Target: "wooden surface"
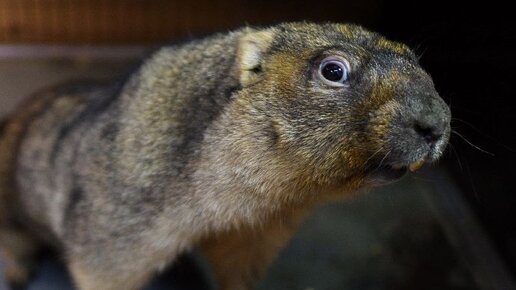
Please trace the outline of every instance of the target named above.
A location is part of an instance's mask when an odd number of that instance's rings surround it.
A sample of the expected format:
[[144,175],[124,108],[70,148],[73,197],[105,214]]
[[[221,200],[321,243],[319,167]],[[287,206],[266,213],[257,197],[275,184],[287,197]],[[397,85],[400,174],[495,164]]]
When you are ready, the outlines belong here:
[[297,1],[293,0],[279,1],[218,0],[177,1],[155,0],[0,0],[0,44],[13,43],[85,44],[153,43],[178,37],[183,37],[232,28],[247,24],[269,24],[285,21],[302,20],[356,22],[367,25],[372,24],[377,17],[380,6],[380,0],[346,1],[341,0],[315,1]]

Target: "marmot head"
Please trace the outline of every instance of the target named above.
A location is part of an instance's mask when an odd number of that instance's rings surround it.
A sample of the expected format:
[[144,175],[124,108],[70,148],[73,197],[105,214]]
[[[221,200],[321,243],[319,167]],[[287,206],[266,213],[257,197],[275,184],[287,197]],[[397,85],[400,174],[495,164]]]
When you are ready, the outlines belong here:
[[269,144],[267,149],[283,160],[294,171],[301,171],[319,181],[336,181],[359,176],[373,184],[396,180],[405,174],[408,169],[415,170],[424,163],[435,161],[442,153],[448,141],[450,130],[450,109],[439,96],[429,75],[419,66],[417,56],[405,45],[387,40],[381,36],[355,25],[298,23],[289,23],[262,30],[247,29],[241,37],[238,52],[239,77],[242,87],[235,97],[241,113],[249,116],[249,126],[254,126],[264,134],[251,134],[257,143]]

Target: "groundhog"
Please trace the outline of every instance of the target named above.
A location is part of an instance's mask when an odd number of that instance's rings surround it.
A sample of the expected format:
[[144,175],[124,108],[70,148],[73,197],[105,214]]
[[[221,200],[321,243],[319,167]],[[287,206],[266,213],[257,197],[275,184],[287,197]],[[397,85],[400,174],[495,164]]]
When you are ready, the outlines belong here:
[[13,285],[26,281],[34,256],[42,246],[51,246],[61,254],[79,290],[140,290],[163,265],[171,264],[179,254],[195,247],[209,262],[219,289],[235,290],[252,289],[271,261],[307,215],[319,203],[348,197],[361,190],[397,180],[409,171],[436,160],[443,152],[450,134],[450,110],[438,94],[430,77],[419,65],[417,56],[405,45],[388,40],[359,26],[341,24],[287,23],[265,28],[245,28],[181,44],[162,47],[149,57],[126,81],[106,84],[85,82],[59,86],[39,93],[23,104],[3,125],[0,142],[0,248],[6,264],[6,277]]

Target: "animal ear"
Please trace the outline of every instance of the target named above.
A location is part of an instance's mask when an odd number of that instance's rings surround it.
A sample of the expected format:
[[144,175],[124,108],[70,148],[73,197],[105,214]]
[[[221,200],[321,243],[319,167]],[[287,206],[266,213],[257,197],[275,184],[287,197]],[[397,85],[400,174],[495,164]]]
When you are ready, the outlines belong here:
[[263,69],[263,60],[265,53],[272,43],[275,33],[274,29],[259,30],[255,30],[248,28],[244,33],[240,40],[238,51],[239,77],[241,85],[245,87],[258,81],[262,75]]

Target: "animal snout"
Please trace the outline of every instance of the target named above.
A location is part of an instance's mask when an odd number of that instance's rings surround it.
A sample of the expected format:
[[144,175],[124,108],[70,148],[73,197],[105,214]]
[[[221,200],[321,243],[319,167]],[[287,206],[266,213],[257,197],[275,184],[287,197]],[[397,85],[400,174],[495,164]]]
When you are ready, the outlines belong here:
[[414,131],[421,137],[422,137],[429,146],[432,147],[441,139],[444,134],[446,130],[447,124],[438,117],[432,118],[426,118],[414,121],[413,127]]
[[417,136],[426,142],[430,147],[434,147],[437,142],[447,133],[449,125],[450,115],[449,109],[444,102],[439,99],[431,102],[431,105],[416,113],[411,124],[413,129]]

